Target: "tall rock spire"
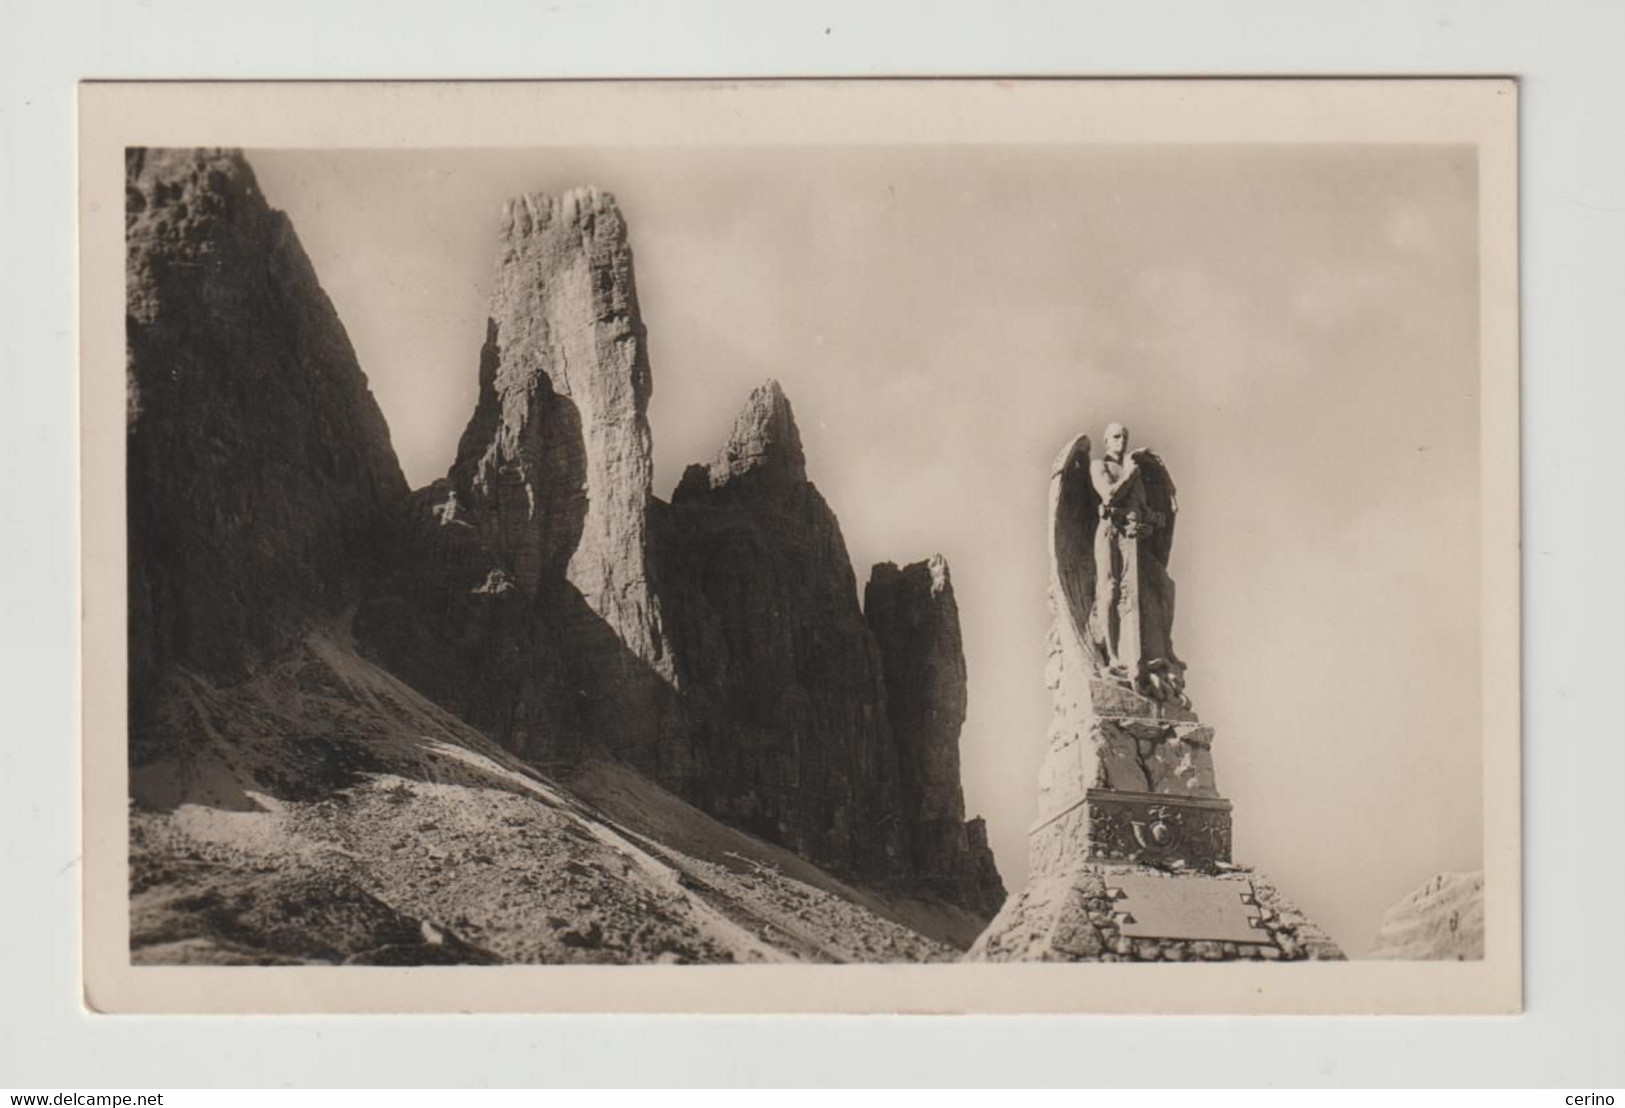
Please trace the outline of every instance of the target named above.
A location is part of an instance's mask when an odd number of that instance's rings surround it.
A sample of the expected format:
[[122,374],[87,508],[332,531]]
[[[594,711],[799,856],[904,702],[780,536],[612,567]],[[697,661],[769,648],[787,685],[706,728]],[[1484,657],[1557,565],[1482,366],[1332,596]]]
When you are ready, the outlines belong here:
[[625,222],[610,193],[577,188],[556,198],[537,193],[510,200],[503,211],[486,338],[479,358],[479,398],[446,479],[416,494],[409,550],[395,600],[374,605],[365,613],[364,636],[385,659],[426,690],[525,755],[543,763],[574,762],[593,744],[651,773],[660,771],[661,735],[675,720],[675,669],[651,567],[649,523],[653,458],[646,412],[652,384]]
[[486,344],[481,353],[479,402],[462,440],[448,480],[493,550],[509,562],[521,589],[534,595],[544,576],[562,576],[637,658],[668,679],[673,669],[648,573],[647,511],[651,493],[652,459],[647,410],[651,387],[645,332],[638,307],[625,222],[610,193],[577,188],[557,198],[535,193],[510,201],[505,207]]

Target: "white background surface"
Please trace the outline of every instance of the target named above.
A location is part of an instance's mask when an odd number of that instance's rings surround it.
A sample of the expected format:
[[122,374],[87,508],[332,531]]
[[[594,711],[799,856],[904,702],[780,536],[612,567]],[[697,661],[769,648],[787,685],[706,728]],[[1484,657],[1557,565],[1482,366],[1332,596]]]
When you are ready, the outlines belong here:
[[[1625,16],[1606,4],[1262,3],[825,5],[775,13],[749,4],[597,5],[494,3],[463,8],[359,3],[45,5],[5,0],[0,25],[0,459],[4,463],[0,654],[6,724],[0,744],[0,1088],[294,1085],[662,1083],[1421,1084],[1559,1084],[1579,1091],[1623,1082],[1619,786],[1625,781],[1625,740],[1610,694],[1621,681],[1620,491],[1621,341],[1615,321],[1625,284],[1625,95],[1614,76]],[[91,1017],[78,1006],[77,746],[74,83],[82,78],[928,75],[1511,75],[1521,78],[1524,162],[1526,1015],[1470,1020],[564,1018],[154,1019]]]

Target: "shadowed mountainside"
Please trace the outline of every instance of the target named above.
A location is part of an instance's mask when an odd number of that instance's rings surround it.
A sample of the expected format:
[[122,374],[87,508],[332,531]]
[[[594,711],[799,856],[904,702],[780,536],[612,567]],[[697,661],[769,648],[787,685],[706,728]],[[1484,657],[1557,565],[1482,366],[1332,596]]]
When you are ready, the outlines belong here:
[[270,209],[241,153],[216,150],[130,150],[126,157],[129,611],[132,711],[138,722],[149,710],[144,694],[171,661],[224,680],[248,676],[262,656],[277,652],[352,605],[389,556],[392,513],[407,490],[384,423],[343,328],[285,214]]
[[[240,152],[130,150],[127,157],[132,956],[139,962],[420,964],[496,962],[926,961],[954,957],[979,931],[985,905],[953,906],[908,873],[908,832],[900,827],[878,648],[864,623],[835,518],[804,478],[766,489],[755,438],[729,444],[714,503],[660,504],[649,491],[648,370],[624,224],[610,197],[588,190],[510,204],[475,412],[446,479],[408,494],[383,420],[345,334],[286,217],[267,206]],[[799,538],[824,535],[812,562],[751,567],[714,552],[728,572],[761,573],[789,611],[734,607],[693,547],[720,533],[765,535],[783,521],[751,498],[765,493],[816,508]],[[777,801],[776,818],[740,817],[741,781]],[[781,393],[749,429],[795,431]],[[668,628],[667,607],[707,606],[680,634]],[[677,640],[725,645],[683,658]],[[776,705],[761,699],[780,676],[792,679]],[[673,544],[689,543],[686,561],[661,564]],[[788,654],[764,646],[798,634]],[[817,624],[831,610],[838,633]]]

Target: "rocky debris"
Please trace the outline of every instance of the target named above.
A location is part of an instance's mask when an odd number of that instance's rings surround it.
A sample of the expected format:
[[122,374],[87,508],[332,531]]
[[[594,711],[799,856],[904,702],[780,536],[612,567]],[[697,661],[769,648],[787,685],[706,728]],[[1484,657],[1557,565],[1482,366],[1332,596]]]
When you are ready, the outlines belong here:
[[[851,942],[851,960],[938,960],[941,943],[960,951],[968,948],[985,925],[986,917],[939,900],[850,885],[789,850],[736,830],[704,814],[623,767],[602,761],[588,763],[569,778],[568,790],[614,822],[615,826],[679,870],[692,889],[737,890],[737,899],[750,899],[749,893],[735,888],[741,879],[784,891],[784,900],[756,900],[758,915],[784,935],[804,928],[816,912],[831,925],[827,942]],[[900,925],[897,932],[877,932],[867,925],[852,929],[849,939],[837,921],[855,908]],[[921,946],[921,936],[932,942]]]
[[1384,960],[1476,960],[1484,958],[1484,876],[1482,871],[1468,873],[1443,873],[1436,875],[1385,912],[1369,958]]
[[313,627],[324,625],[352,604],[388,554],[390,514],[407,492],[385,424],[345,332],[286,216],[268,206],[243,155],[229,150],[130,149],[126,154],[127,317],[127,443],[129,630],[132,719],[139,739],[155,706],[150,694],[172,663],[219,680],[240,679]]
[[314,635],[248,681],[221,689],[196,681],[166,686],[164,739],[134,776],[130,858],[132,961],[142,964],[411,964],[509,962],[582,963],[947,960],[956,950],[897,921],[912,906],[862,899],[811,865],[719,824],[623,767],[607,767],[595,777],[597,792],[635,798],[634,810],[655,813],[664,842],[656,842],[531,769],[334,638]]
[[791,405],[776,382],[755,389],[713,464],[688,468],[661,523],[661,574],[684,699],[693,726],[690,770],[667,784],[722,821],[789,848],[824,867],[865,882],[889,883],[906,871],[907,832],[898,809],[898,759],[886,711],[879,652],[859,606],[851,563],[835,516],[807,476]]
[[513,199],[504,210],[487,335],[479,360],[479,398],[446,479],[414,494],[398,573],[360,613],[356,631],[376,656],[446,705],[538,764],[573,764],[594,744],[650,773],[670,776],[661,758],[682,751],[682,741],[660,741],[681,726],[675,698],[675,669],[649,553],[652,458],[646,411],[652,384],[624,219],[609,194],[580,188],[555,198],[539,194]]
[[1256,943],[1210,939],[1133,937],[1123,934],[1122,902],[1111,897],[1113,885],[1125,875],[1144,875],[1177,885],[1182,876],[1139,865],[1090,864],[1036,876],[1025,890],[1011,898],[964,958],[976,962],[1035,961],[1110,962],[1276,961],[1343,960],[1344,955],[1334,942],[1281,894],[1263,873],[1237,866],[1207,878],[1236,884],[1239,896],[1249,892],[1258,924]]
[[874,566],[865,590],[864,614],[880,648],[890,721],[897,750],[901,810],[907,830],[910,872],[922,886],[949,901],[991,917],[1006,899],[981,820],[966,824],[958,744],[967,709],[966,668],[957,606],[946,560],[938,556],[901,568],[889,562]]
[[[133,825],[132,859],[141,866],[140,885],[133,886],[131,950],[133,964],[286,964],[404,965],[491,964],[501,959],[461,939],[451,929],[407,915],[365,889],[347,873],[315,868],[282,873],[264,859],[220,849],[217,844],[181,838],[163,821],[138,817]],[[166,863],[173,880],[163,880]],[[187,864],[182,866],[170,851],[178,853]]]

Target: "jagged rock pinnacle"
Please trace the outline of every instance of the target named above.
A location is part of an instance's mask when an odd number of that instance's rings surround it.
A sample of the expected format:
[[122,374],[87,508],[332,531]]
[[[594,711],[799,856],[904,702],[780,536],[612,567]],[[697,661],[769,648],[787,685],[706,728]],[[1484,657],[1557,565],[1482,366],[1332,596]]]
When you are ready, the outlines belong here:
[[749,473],[768,475],[792,482],[806,481],[805,455],[790,402],[776,380],[770,378],[752,392],[735,422],[727,442],[711,466],[709,476],[712,487],[719,487]]
[[372,646],[395,668],[513,749],[540,762],[569,761],[586,739],[648,771],[660,755],[660,730],[673,715],[672,654],[653,580],[648,519],[652,476],[651,436],[646,413],[652,384],[626,225],[610,193],[582,187],[554,196],[536,192],[513,198],[503,208],[485,342],[479,356],[479,396],[442,489],[420,496],[422,513],[431,518],[448,496],[455,496],[459,533],[422,519],[425,540],[407,573],[422,578],[409,593],[449,598],[417,613],[439,641],[479,643],[451,665],[422,648],[412,619],[379,629]]

